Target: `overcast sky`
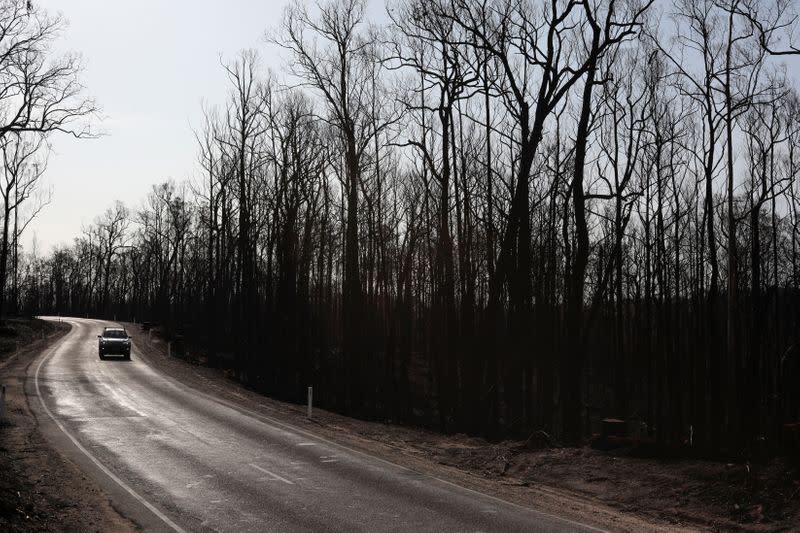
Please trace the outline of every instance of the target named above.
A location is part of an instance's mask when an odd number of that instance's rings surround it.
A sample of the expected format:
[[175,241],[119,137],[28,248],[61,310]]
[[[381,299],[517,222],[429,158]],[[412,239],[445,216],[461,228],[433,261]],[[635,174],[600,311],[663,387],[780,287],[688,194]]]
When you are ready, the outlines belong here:
[[[29,250],[34,232],[41,252],[48,252],[54,244],[68,244],[80,233],[82,224],[89,224],[116,199],[121,199],[132,208],[138,206],[152,185],[170,178],[180,182],[196,171],[196,148],[191,127],[201,124],[201,102],[220,103],[225,100],[226,82],[219,57],[232,58],[243,48],[259,49],[264,66],[280,70],[285,62],[264,41],[265,30],[277,26],[287,1],[283,0],[186,0],[122,2],[103,0],[37,0],[37,4],[52,13],[61,13],[69,22],[58,44],[59,51],[75,51],[82,55],[86,67],[83,79],[89,94],[95,98],[105,118],[99,127],[108,134],[98,139],[77,141],[65,136],[56,136],[46,178],[53,191],[53,201],[30,226],[24,240]],[[383,1],[372,1],[370,5],[370,18],[382,17]]]
[[[52,202],[29,227],[23,241],[29,251],[34,234],[41,253],[47,253],[55,244],[67,244],[118,198],[133,208],[138,207],[152,185],[170,179],[180,182],[197,172],[195,140],[191,128],[201,125],[201,103],[218,104],[225,101],[226,81],[219,58],[233,58],[241,49],[254,48],[259,51],[264,68],[283,69],[286,60],[264,41],[265,31],[279,25],[287,0],[147,0],[123,2],[104,0],[36,0],[37,4],[52,13],[61,13],[68,23],[57,45],[58,52],[72,51],[82,54],[85,70],[83,78],[89,95],[95,98],[105,118],[98,126],[107,135],[91,140],[75,140],[66,136],[55,137],[46,179],[53,192]],[[386,21],[384,0],[369,0],[368,19],[380,23]]]

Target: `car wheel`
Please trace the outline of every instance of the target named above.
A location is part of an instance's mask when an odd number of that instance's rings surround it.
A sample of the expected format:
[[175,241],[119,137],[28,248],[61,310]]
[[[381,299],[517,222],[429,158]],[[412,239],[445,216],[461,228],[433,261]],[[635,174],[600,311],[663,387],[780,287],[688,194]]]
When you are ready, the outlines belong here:
[[104,354],[102,353],[100,353],[99,356],[100,360],[104,360],[105,358]]
[[124,355],[125,360],[131,360],[131,355],[129,352]]

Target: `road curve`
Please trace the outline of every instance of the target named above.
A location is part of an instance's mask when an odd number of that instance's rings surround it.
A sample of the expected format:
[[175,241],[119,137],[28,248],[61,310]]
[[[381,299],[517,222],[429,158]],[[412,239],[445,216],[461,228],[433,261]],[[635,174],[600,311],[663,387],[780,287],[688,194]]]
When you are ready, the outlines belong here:
[[146,530],[188,531],[599,531],[591,527],[511,504],[346,448],[310,433],[215,400],[168,377],[151,367],[134,346],[131,361],[98,359],[96,335],[107,322],[69,318],[72,330],[40,356],[30,368],[27,390],[42,426],[44,434],[107,490],[115,507]]

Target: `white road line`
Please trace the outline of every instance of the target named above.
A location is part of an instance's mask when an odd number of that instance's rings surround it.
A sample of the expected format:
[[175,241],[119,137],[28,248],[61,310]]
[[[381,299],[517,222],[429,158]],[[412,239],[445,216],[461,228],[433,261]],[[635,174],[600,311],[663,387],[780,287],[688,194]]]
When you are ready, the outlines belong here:
[[276,480],[279,480],[288,484],[293,485],[293,482],[285,478],[263,468],[255,464],[251,463],[248,465],[258,470],[271,476]]
[[69,438],[79,451],[80,451],[87,457],[103,472],[111,479],[149,510],[173,530],[179,533],[187,533],[185,530],[176,524],[152,504],[136,492],[129,486],[112,472],[87,450],[61,423],[53,414],[44,402],[39,385],[39,373],[44,362],[55,352],[55,346],[50,349],[48,354],[39,362],[34,377],[34,382],[37,395],[44,411],[63,433]]
[[313,442],[302,442],[297,444],[299,446],[314,446],[317,444]]
[[108,416],[99,416],[77,417],[68,417],[69,420],[79,422],[88,422],[100,420],[104,420],[111,419],[115,420],[122,419],[134,419],[143,418],[147,415],[137,415],[123,416],[110,415]]

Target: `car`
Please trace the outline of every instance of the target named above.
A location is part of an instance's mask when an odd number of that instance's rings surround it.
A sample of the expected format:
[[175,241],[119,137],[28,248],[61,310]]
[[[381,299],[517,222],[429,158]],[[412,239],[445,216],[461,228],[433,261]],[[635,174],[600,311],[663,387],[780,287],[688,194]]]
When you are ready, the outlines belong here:
[[131,344],[131,338],[123,327],[106,327],[98,337],[98,344],[99,356],[101,360],[105,359],[105,355],[114,354],[122,355],[126,360],[130,360]]

